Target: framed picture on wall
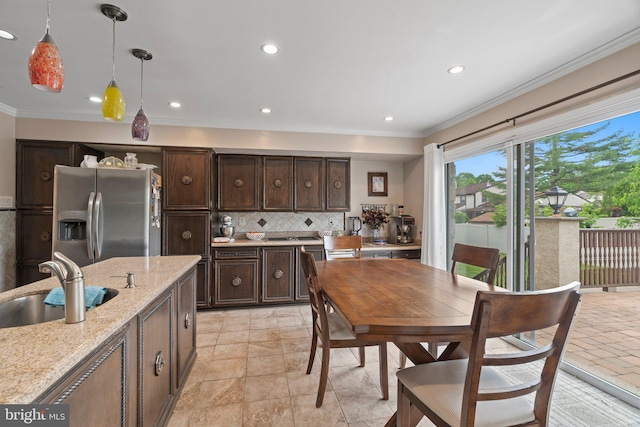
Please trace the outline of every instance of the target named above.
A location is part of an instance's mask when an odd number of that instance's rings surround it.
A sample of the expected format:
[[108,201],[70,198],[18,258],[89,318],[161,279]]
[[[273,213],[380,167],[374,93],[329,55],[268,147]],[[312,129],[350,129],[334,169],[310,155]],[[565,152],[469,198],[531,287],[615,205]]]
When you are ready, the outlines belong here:
[[388,189],[387,172],[368,172],[368,196],[388,196]]

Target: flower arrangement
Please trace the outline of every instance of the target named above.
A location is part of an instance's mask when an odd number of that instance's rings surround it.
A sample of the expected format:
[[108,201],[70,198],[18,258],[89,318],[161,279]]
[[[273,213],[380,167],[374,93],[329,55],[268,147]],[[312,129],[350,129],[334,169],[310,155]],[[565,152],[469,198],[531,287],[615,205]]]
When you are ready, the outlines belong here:
[[378,210],[370,209],[363,210],[363,223],[369,226],[373,230],[379,230],[384,228],[384,224],[389,222],[388,215],[390,214],[381,209]]

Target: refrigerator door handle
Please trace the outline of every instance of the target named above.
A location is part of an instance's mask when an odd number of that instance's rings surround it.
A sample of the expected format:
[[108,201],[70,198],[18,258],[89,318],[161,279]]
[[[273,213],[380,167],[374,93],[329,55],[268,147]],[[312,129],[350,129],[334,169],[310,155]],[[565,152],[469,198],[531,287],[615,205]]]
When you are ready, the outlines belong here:
[[90,260],[93,259],[94,248],[93,231],[93,213],[94,209],[95,193],[91,192],[88,199],[87,214],[86,229],[87,237],[86,235],[87,249],[87,255]]
[[93,219],[94,219],[94,238],[94,248],[95,260],[98,261],[101,257],[103,237],[103,227],[101,222],[102,218],[102,196],[101,192],[97,192],[96,196]]

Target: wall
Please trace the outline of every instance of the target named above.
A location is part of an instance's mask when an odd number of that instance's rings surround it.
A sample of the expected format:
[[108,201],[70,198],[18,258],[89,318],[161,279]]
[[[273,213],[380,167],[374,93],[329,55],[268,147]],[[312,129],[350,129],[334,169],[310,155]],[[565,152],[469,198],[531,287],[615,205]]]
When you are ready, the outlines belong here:
[[15,264],[16,260],[15,233],[16,222],[15,216],[15,119],[10,115],[0,112],[0,196],[11,197],[12,201],[12,206],[8,208],[4,208],[0,207],[0,292],[10,289],[15,288]]

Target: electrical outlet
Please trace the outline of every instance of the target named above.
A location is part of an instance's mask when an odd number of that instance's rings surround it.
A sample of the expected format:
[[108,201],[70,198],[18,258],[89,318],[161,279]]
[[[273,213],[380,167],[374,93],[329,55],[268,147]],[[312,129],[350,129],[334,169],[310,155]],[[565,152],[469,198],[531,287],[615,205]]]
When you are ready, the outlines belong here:
[[12,208],[13,206],[13,197],[9,196],[0,196],[0,208]]
[[246,223],[246,218],[243,216],[241,216],[237,219],[239,220],[239,224],[240,226],[244,226]]

